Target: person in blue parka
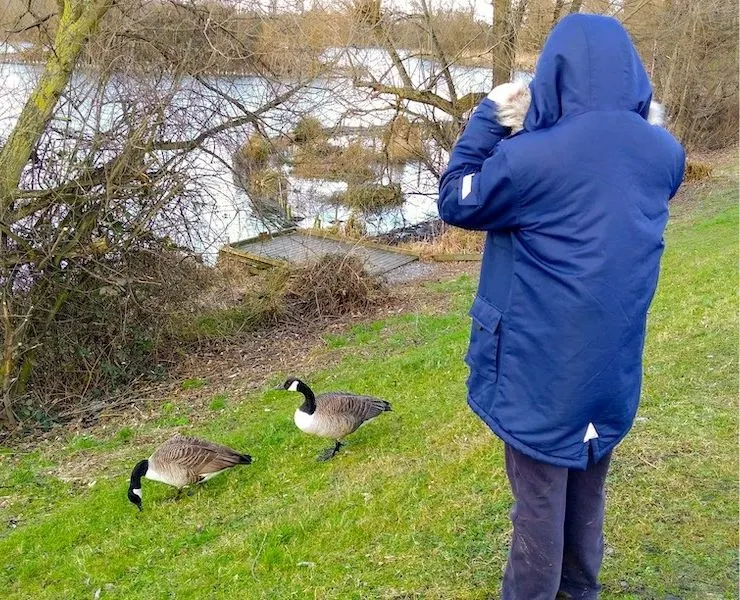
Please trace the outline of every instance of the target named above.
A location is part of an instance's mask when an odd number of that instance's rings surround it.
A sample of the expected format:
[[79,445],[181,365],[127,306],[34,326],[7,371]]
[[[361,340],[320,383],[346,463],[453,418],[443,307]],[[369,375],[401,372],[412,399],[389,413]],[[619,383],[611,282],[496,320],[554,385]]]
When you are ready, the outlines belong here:
[[573,14],[559,21],[548,38],[529,86],[505,84],[494,89],[478,106],[452,151],[446,173],[441,177],[438,207],[441,219],[454,226],[487,232],[478,291],[471,309],[472,331],[466,361],[469,367],[468,402],[474,411],[505,443],[506,466],[515,501],[512,517],[514,532],[503,584],[503,600],[592,599],[599,594],[598,574],[603,552],[604,482],[612,450],[630,430],[639,403],[647,312],[657,286],[669,201],[682,182],[685,158],[682,147],[667,130],[648,121],[649,113],[658,113],[649,79],[629,36],[618,21],[604,16]]

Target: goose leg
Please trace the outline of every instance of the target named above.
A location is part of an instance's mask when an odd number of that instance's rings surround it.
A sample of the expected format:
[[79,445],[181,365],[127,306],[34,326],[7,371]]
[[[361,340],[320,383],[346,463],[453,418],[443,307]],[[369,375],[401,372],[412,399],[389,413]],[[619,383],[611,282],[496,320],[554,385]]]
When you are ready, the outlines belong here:
[[337,454],[343,445],[341,441],[337,440],[334,446],[325,450],[325,451],[318,455],[317,461],[326,461],[332,458],[336,454]]
[[181,496],[183,491],[183,488],[178,488],[177,493],[174,498],[174,500],[176,500],[180,499]]

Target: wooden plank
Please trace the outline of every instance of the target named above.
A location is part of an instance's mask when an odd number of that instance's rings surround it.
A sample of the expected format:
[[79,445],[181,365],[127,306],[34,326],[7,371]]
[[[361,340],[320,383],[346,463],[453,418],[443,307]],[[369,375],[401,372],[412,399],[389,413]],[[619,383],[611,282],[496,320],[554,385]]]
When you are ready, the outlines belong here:
[[286,261],[274,260],[263,256],[250,253],[245,251],[239,250],[226,246],[221,251],[234,257],[244,259],[245,261],[264,264],[269,267],[279,267],[287,265]]
[[328,254],[339,254],[357,257],[369,272],[376,274],[384,273],[419,259],[418,253],[364,240],[351,240],[320,231],[292,230],[281,235],[257,237],[224,247],[222,251],[233,257],[241,260],[245,263],[261,268],[291,264],[301,264]]
[[420,254],[414,251],[384,244],[364,239],[349,239],[318,229],[301,229],[296,232],[301,235],[320,237],[337,241],[347,244],[355,244],[370,248],[374,248],[385,251],[412,256],[419,258]]
[[248,244],[259,241],[265,239],[271,239],[290,234],[295,232],[297,228],[293,227],[280,230],[274,233],[260,234],[254,237],[236,241],[227,245],[230,247],[234,247],[239,246],[243,244]]
[[440,262],[448,262],[471,261],[482,261],[482,254],[434,254],[430,257],[433,261]]

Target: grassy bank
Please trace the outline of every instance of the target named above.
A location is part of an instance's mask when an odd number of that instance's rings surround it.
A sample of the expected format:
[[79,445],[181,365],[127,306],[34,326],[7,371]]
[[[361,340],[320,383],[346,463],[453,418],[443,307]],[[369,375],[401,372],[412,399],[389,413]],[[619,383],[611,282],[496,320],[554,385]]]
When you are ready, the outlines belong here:
[[[468,336],[467,310],[476,286],[471,277],[430,285],[429,293],[451,298],[451,310],[444,314],[404,314],[325,338],[328,346],[341,357],[337,367],[306,376],[316,389],[352,389],[390,399],[395,409],[357,432],[343,452],[328,464],[313,461],[325,442],[300,435],[291,422],[298,397],[272,390],[250,397],[218,394],[210,404],[209,418],[193,428],[189,406],[174,399],[159,420],[125,427],[104,435],[96,430],[53,440],[33,451],[6,449],[0,464],[0,584],[6,598],[184,598],[454,599],[496,599],[510,531],[508,516],[511,501],[503,470],[501,445],[467,409],[464,399],[465,368],[462,359]],[[669,594],[682,599],[737,598],[737,260],[738,218],[734,183],[715,183],[692,196],[690,207],[678,206],[669,233],[660,288],[651,312],[643,403],[633,432],[617,451],[610,479],[604,598],[664,600]],[[127,477],[133,464],[176,430],[202,435],[253,454],[255,464],[218,477],[176,502],[171,488],[145,481],[143,514],[126,500]],[[287,374],[274,374],[273,385]]]

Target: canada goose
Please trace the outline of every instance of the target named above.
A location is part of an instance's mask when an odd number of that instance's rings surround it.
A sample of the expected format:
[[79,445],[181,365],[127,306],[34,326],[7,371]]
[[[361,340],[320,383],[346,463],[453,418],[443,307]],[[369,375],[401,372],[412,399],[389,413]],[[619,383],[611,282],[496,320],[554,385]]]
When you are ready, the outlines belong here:
[[163,444],[147,459],[140,461],[132,471],[128,493],[128,499],[142,511],[141,477],[171,485],[178,489],[178,496],[185,486],[206,481],[215,475],[236,465],[243,464],[250,464],[252,460],[251,456],[239,453],[227,447],[193,437],[187,437],[177,434]]
[[335,440],[335,445],[319,455],[316,459],[323,461],[330,459],[340,450],[343,438],[356,430],[362,424],[376,417],[383,412],[392,410],[389,403],[377,398],[345,392],[333,392],[315,395],[308,385],[296,378],[291,378],[277,388],[303,393],[304,401],[294,414],[294,423],[303,432]]

